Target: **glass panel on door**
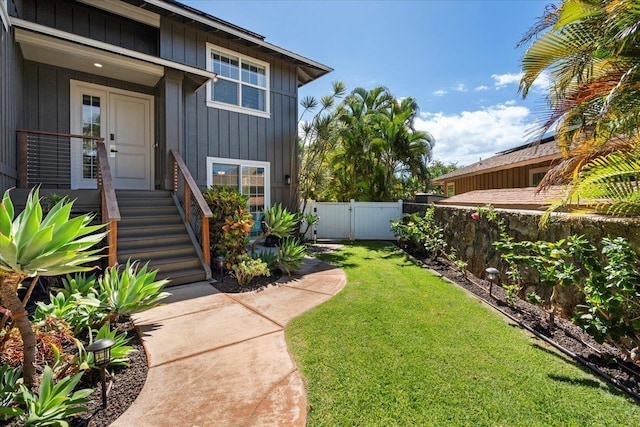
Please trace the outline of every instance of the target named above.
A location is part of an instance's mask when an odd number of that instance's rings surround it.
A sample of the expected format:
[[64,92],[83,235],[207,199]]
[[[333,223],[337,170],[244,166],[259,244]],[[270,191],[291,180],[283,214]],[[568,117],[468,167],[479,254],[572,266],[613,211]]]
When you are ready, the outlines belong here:
[[[82,135],[86,136],[97,137],[101,137],[101,97],[84,94],[82,100]],[[82,171],[84,179],[96,179],[97,175],[97,159],[96,140],[92,139],[83,139],[82,148]]]

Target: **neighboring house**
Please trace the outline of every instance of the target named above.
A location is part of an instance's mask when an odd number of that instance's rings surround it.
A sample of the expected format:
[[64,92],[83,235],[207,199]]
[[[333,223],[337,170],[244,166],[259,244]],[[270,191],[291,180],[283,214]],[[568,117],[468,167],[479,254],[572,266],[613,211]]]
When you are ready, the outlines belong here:
[[[142,213],[142,207],[154,209],[154,202],[140,200],[147,196],[119,190],[142,190],[152,193],[181,187],[186,178],[173,174],[179,163],[171,151],[177,152],[200,189],[213,185],[234,185],[251,196],[249,207],[256,217],[263,208],[276,203],[294,205],[298,196],[292,192],[297,178],[297,122],[298,88],[332,71],[329,67],[264,41],[264,37],[171,0],[0,0],[0,76],[0,190],[17,186],[26,188],[38,184],[64,194],[69,190],[94,189],[104,180],[98,162],[101,150],[105,150],[117,200],[109,200],[122,210],[120,230],[132,228],[132,217]],[[185,193],[176,195],[196,237],[202,234],[203,223],[194,224],[188,216],[202,214]],[[118,260],[130,255],[154,260],[158,255],[119,247]],[[151,243],[144,249],[175,245],[168,241]],[[209,258],[200,253],[204,265]],[[104,221],[118,220],[118,214]],[[132,241],[141,234],[130,234]]]
[[477,190],[506,189],[536,187],[553,164],[562,157],[553,137],[548,137],[539,142],[530,143],[498,153],[494,156],[465,167],[463,167],[434,179],[432,183],[443,187],[444,194],[450,197]]

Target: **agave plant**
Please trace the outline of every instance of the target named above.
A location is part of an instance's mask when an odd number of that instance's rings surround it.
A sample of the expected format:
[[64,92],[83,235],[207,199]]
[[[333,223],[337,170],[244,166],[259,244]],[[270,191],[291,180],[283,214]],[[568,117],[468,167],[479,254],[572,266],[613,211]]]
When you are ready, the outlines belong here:
[[297,213],[292,213],[290,212],[280,204],[277,204],[272,207],[264,211],[264,222],[265,230],[263,234],[255,240],[252,246],[252,252],[255,253],[255,249],[258,243],[264,240],[270,235],[280,238],[284,238],[291,235],[298,225],[300,220],[300,215]]
[[289,276],[292,270],[299,268],[306,253],[306,246],[293,238],[289,237],[284,239],[283,239],[279,247],[278,262],[279,267],[285,271]]
[[56,384],[53,379],[53,370],[46,365],[38,394],[33,393],[30,389],[23,385],[19,386],[21,390],[17,397],[27,407],[26,411],[20,409],[19,417],[25,426],[52,426],[69,427],[67,419],[75,414],[87,411],[85,405],[88,401],[87,397],[94,391],[90,389],[83,389],[73,392],[83,374],[79,373],[71,377],[67,377],[61,380]]
[[148,309],[158,305],[160,301],[171,294],[161,291],[167,283],[167,279],[155,281],[157,270],[148,271],[148,263],[140,267],[137,261],[128,260],[124,268],[117,265],[106,269],[105,273],[99,280],[99,296],[93,300],[100,308],[109,312],[108,321],[117,321],[120,316],[134,314]]
[[13,368],[8,365],[0,365],[0,420],[6,420],[14,417],[20,414],[20,410],[14,406],[15,398],[19,388],[19,381],[21,377],[21,372],[20,368]]
[[35,372],[36,340],[23,303],[17,295],[18,288],[25,278],[38,276],[53,276],[82,271],[88,271],[92,268],[82,266],[101,258],[98,254],[102,249],[91,249],[101,242],[106,233],[100,232],[102,225],[91,226],[92,215],[83,215],[70,219],[73,203],[63,199],[53,206],[44,219],[38,188],[30,191],[24,211],[14,218],[14,207],[9,195],[9,191],[5,192],[0,207],[0,298],[6,308],[10,311],[23,339],[23,365],[24,385],[30,388],[33,384]]

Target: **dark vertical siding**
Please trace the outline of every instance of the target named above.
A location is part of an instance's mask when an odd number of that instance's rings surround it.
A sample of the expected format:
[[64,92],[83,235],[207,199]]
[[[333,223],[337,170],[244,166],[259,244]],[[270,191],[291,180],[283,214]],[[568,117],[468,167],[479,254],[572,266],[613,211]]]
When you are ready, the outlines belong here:
[[200,186],[207,186],[206,156],[249,160],[268,161],[271,166],[271,202],[289,204],[289,189],[284,183],[284,175],[289,174],[296,180],[297,162],[291,158],[296,155],[295,136],[297,121],[297,70],[296,66],[265,54],[203,32],[167,19],[161,19],[159,52],[161,57],[201,68],[206,68],[206,42],[270,63],[270,105],[271,115],[269,119],[207,107],[206,102],[206,87],[195,93],[186,92],[184,96],[184,123],[185,149],[182,153],[191,172]]
[[15,186],[17,178],[16,137],[16,129],[23,127],[21,115],[23,99],[21,95],[23,85],[22,72],[23,64],[22,57],[17,46],[14,42],[11,31],[7,32],[0,22],[0,144],[0,189],[3,193],[7,189]]
[[66,69],[59,68],[29,61],[24,61],[24,112],[25,122],[24,127],[29,130],[37,130],[64,133],[70,133],[70,80],[76,80],[147,94],[154,95],[155,91],[151,88]]
[[18,16],[23,19],[82,36],[151,55],[158,55],[158,29],[84,4],[67,0],[23,0]]

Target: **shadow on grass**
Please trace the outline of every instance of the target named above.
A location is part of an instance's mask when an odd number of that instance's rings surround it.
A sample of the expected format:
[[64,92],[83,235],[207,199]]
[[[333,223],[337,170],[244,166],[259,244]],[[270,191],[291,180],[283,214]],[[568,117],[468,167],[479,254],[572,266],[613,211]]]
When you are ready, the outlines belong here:
[[[629,397],[627,394],[607,381],[598,381],[594,379],[584,378],[575,378],[551,374],[547,374],[548,378],[556,381],[578,386],[583,386],[598,389],[605,390],[614,395]],[[569,356],[555,349],[546,348],[538,344],[530,344],[535,348],[562,360],[567,363],[570,363],[579,369],[584,373],[590,376],[594,375],[594,372],[585,366]]]

